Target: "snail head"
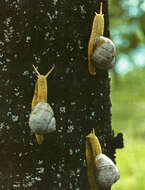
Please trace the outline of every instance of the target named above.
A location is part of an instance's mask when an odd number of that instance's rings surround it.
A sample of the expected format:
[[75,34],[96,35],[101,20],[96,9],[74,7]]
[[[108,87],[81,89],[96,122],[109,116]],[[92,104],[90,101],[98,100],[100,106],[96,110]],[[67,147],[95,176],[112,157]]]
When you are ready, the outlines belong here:
[[37,77],[40,78],[42,77],[46,79],[51,73],[54,69],[56,67],[54,66],[45,74],[47,75],[41,75],[38,71],[34,65],[32,65],[34,69],[37,74]]

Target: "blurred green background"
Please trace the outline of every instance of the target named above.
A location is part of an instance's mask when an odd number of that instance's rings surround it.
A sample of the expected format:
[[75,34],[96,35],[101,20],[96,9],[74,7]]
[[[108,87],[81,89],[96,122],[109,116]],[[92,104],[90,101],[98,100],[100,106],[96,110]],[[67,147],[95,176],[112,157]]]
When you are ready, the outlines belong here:
[[145,190],[145,182],[144,178],[145,170],[145,0],[109,0],[110,24],[110,31],[111,37],[115,44],[117,48],[117,62],[114,70],[110,72],[111,82],[111,90],[112,112],[112,126],[116,134],[119,132],[123,132],[124,136],[124,149],[117,150],[116,156],[117,166],[119,169],[121,177],[119,181],[112,186],[112,190]]

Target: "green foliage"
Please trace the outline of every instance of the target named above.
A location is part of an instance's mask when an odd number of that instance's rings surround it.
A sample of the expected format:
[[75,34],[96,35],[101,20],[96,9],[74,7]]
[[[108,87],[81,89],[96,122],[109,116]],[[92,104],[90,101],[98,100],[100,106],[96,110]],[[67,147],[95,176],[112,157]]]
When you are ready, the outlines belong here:
[[126,141],[125,144],[126,148],[123,149],[125,150],[118,150],[117,153],[117,165],[120,172],[121,177],[119,181],[115,184],[112,186],[112,190],[125,190],[123,189],[130,190],[141,190],[145,189],[144,176],[145,170],[144,163],[144,159],[145,151],[143,139],[142,141],[136,140],[138,141],[136,141],[130,138],[126,135],[125,136]]
[[117,151],[116,157],[117,165],[119,169],[121,177],[117,183],[112,186],[112,190],[125,190],[123,189],[132,190],[137,190],[141,189],[141,190],[145,189],[144,177],[145,169],[144,161],[145,159],[145,150],[144,146],[145,138],[145,87],[144,83],[145,69],[137,69],[131,72],[126,75],[122,76],[118,76],[118,80],[117,83],[114,79],[114,75],[111,74],[112,78],[111,100],[112,102],[112,125],[116,133],[123,132],[124,136],[124,140],[125,148]]
[[143,0],[133,0],[135,1],[129,0],[117,0],[119,1],[114,0],[110,0],[109,8],[110,16],[110,27],[111,37],[115,44],[117,48],[117,54],[128,55],[128,58],[129,64],[132,64],[134,68],[134,66],[138,66],[136,62],[138,61],[134,58],[134,52],[135,50],[138,54],[141,54],[140,49],[145,49],[145,27],[144,23],[145,19],[145,1]]

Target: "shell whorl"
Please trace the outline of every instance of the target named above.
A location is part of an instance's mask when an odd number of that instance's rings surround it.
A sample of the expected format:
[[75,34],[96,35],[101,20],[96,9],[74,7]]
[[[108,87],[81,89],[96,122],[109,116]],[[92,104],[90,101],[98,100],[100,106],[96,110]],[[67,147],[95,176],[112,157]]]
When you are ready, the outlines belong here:
[[50,133],[55,131],[56,129],[56,121],[54,115],[54,113],[51,107],[48,103],[44,102],[38,102],[34,107],[32,111],[31,112],[29,119],[29,125],[31,129],[32,132],[34,133],[41,134],[39,135]]
[[104,187],[111,187],[111,185],[117,181],[118,179],[119,181],[120,176],[117,168],[111,159],[104,154],[100,154],[96,156],[95,161],[95,165],[96,179],[97,183]]
[[96,66],[98,68],[106,70],[111,69],[115,64],[116,49],[114,44],[110,39],[103,36],[99,36],[96,40],[96,43],[94,47],[93,53],[91,58],[92,64]]

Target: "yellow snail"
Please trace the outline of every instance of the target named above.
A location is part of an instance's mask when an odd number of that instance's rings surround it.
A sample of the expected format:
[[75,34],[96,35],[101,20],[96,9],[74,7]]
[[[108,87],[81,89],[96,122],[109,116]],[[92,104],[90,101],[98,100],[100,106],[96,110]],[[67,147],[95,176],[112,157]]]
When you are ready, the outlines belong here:
[[54,65],[51,69],[46,75],[41,75],[37,70],[33,64],[33,66],[35,71],[36,71],[38,79],[37,80],[35,86],[34,94],[31,107],[31,113],[29,119],[29,125],[31,129],[32,132],[35,133],[36,139],[38,144],[42,144],[43,140],[43,134],[51,133],[52,132],[56,130],[56,121],[54,115],[54,113],[51,107],[47,102],[47,78],[54,68]]
[[98,139],[95,135],[95,133],[94,128],[91,133],[87,136],[86,137],[86,157],[88,172],[88,181],[90,186],[90,190],[98,190],[98,186],[100,185],[102,187],[111,187],[111,185],[117,181],[120,177],[118,170],[115,165],[109,157],[102,153],[101,147]]
[[114,66],[115,62],[116,49],[114,43],[109,39],[103,36],[104,32],[104,16],[102,13],[102,4],[101,2],[100,10],[100,14],[95,13],[95,16],[93,22],[91,33],[88,46],[88,65],[89,73],[92,75],[96,75],[95,69],[96,67],[102,69],[106,70],[111,68]]

